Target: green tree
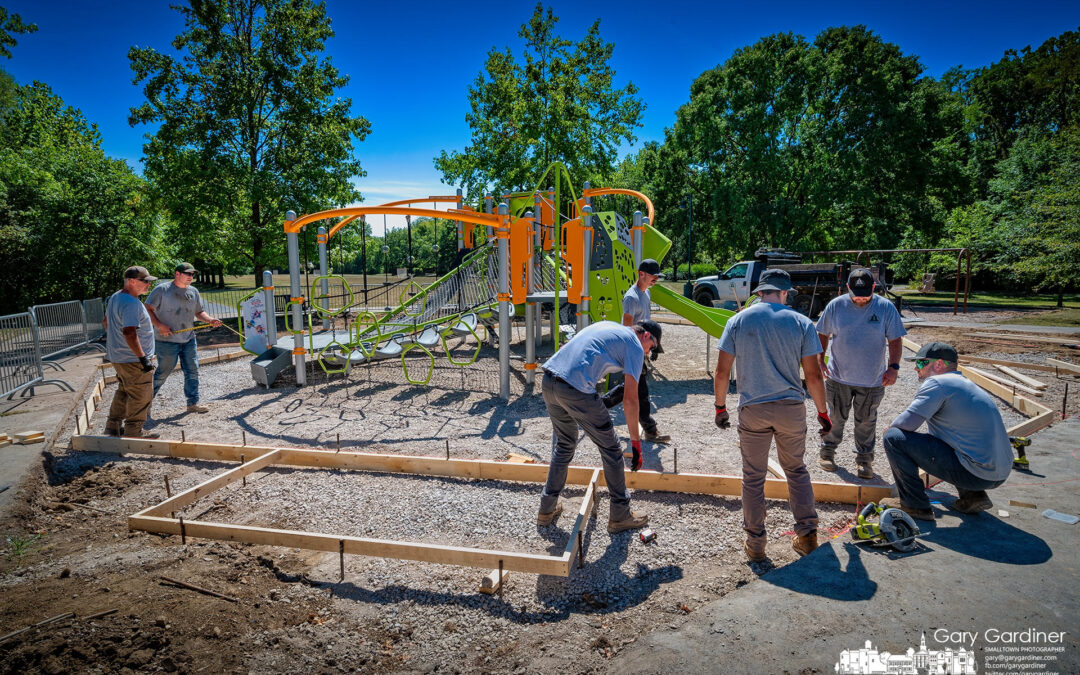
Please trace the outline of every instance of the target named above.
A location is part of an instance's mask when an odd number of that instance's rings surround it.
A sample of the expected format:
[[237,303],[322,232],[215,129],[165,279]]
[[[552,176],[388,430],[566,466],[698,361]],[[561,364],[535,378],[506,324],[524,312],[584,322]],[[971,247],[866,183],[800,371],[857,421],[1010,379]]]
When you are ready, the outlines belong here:
[[[11,49],[17,45],[16,34],[29,34],[37,31],[37,24],[25,24],[20,15],[11,13],[5,8],[0,5],[0,56],[11,59],[12,55]],[[0,68],[0,112],[8,109],[14,104],[15,92],[15,81],[6,71]]]
[[575,43],[556,34],[557,17],[538,3],[531,18],[517,32],[525,42],[524,54],[518,60],[509,49],[490,51],[484,69],[467,92],[471,109],[465,119],[472,131],[471,143],[464,151],[442,152],[433,162],[447,184],[463,186],[472,199],[497,186],[511,190],[532,189],[550,163],[558,161],[566,165],[577,180],[600,181],[613,173],[620,144],[635,142],[634,129],[640,126],[645,105],[637,96],[637,87],[631,83],[618,89],[614,84],[615,72],[609,64],[614,46],[601,40],[599,19],[591,25],[583,39]]
[[171,217],[171,232],[182,256],[240,265],[254,270],[257,285],[266,266],[284,266],[284,236],[281,228],[285,211],[310,212],[360,200],[352,179],[364,175],[352,144],[364,140],[371,126],[365,118],[351,115],[351,100],[334,94],[349,81],[320,53],[333,34],[324,4],[310,0],[192,0],[190,7],[179,7],[186,29],[172,43],[183,55],[180,60],[148,48],[133,47],[128,54],[136,83],[142,83],[146,101],[130,111],[130,124],[158,125],[144,146],[146,175],[154,189],[154,196]]
[[156,246],[159,230],[146,197],[145,183],[122,161],[108,158],[101,149],[98,131],[79,111],[67,106],[44,83],[16,87],[14,105],[0,115],[0,267],[6,271],[0,277],[0,311],[21,311],[31,304],[106,295],[119,288],[123,269],[134,263],[154,268],[153,262],[167,253]]
[[686,189],[695,193],[695,221],[704,220],[719,230],[705,241],[717,257],[746,255],[762,245],[802,249],[839,248],[891,248],[911,227],[925,227],[962,199],[963,187],[942,178],[942,171],[958,169],[952,146],[958,139],[941,113],[948,103],[947,91],[924,77],[917,57],[909,56],[862,26],[825,29],[812,43],[792,33],[772,35],[736,52],[726,63],[699,76],[691,86],[690,101],[680,109],[668,143],[675,144],[670,157],[686,156]]

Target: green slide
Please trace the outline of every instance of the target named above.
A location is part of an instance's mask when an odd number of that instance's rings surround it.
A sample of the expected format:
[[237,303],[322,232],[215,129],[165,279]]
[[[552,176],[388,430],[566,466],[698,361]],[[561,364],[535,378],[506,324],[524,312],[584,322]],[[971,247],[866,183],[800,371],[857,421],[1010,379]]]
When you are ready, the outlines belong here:
[[689,320],[713,337],[720,338],[727,320],[734,315],[734,312],[722,309],[706,307],[695,302],[660,285],[655,285],[650,290],[651,300],[658,305],[680,316]]

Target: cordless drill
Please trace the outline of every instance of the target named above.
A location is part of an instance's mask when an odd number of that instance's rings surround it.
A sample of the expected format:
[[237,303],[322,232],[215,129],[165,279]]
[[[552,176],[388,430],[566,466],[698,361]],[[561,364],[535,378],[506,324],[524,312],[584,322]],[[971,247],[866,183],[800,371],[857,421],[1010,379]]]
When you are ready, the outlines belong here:
[[1012,446],[1017,451],[1018,457],[1013,460],[1013,468],[1019,470],[1030,471],[1030,465],[1025,453],[1025,448],[1030,446],[1031,442],[1029,438],[1024,436],[1010,436],[1009,439]]

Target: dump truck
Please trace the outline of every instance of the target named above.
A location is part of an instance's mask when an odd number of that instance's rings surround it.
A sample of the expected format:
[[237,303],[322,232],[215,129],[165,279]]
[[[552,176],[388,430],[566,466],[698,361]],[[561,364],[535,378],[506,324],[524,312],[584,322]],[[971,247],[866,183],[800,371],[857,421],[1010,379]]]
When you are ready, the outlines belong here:
[[[761,274],[765,269],[778,268],[787,271],[792,278],[793,292],[788,294],[788,303],[797,311],[815,320],[830,300],[845,292],[847,279],[852,270],[865,266],[846,261],[834,263],[803,263],[800,255],[780,249],[759,249],[751,260],[737,262],[718,274],[700,278],[694,281],[690,297],[701,305],[734,309],[743,306],[755,291]],[[891,285],[891,271],[884,262],[868,267],[877,283],[876,292],[885,293]]]

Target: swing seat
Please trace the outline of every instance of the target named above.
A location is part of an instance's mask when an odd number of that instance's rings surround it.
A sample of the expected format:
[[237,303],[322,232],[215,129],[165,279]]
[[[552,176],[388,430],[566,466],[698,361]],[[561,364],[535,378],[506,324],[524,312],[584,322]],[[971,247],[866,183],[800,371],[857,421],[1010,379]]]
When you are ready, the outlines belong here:
[[451,327],[451,332],[456,336],[465,336],[475,334],[477,326],[478,318],[475,313],[469,313],[461,316],[459,321]]
[[416,338],[415,342],[423,347],[430,348],[439,344],[440,340],[440,332],[437,326],[429,326]]
[[402,342],[405,338],[404,334],[399,333],[392,336],[388,342],[375,350],[374,356],[378,358],[390,358],[400,356],[403,349]]

